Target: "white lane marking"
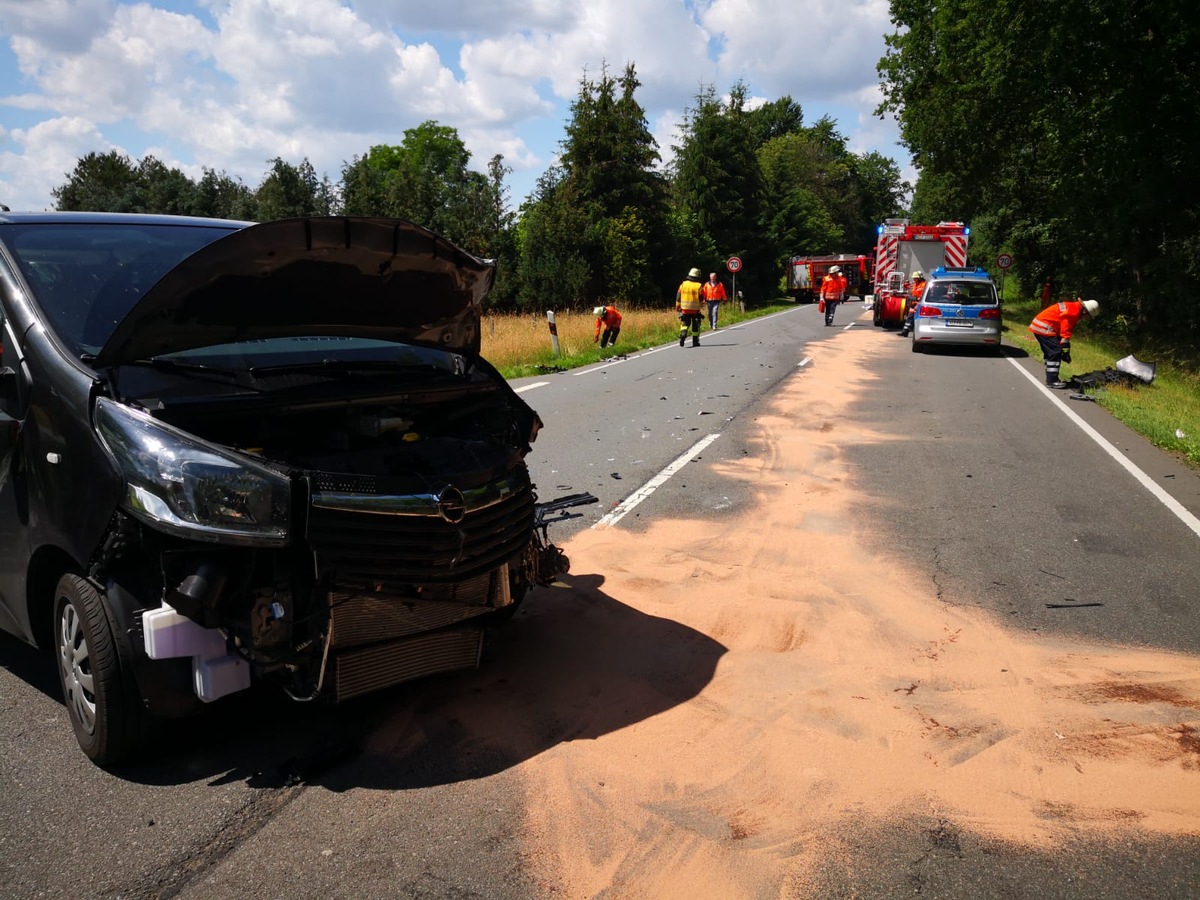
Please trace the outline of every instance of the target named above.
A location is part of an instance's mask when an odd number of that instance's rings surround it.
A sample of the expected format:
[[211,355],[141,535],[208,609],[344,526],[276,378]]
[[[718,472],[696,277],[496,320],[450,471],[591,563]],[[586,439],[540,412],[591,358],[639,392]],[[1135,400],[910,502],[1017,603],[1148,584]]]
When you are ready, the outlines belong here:
[[[608,360],[590,367],[578,370],[571,373],[573,377],[592,373],[598,370],[602,370],[619,364],[627,361],[632,357],[621,357]],[[631,358],[637,358],[636,356]]]
[[550,384],[550,382],[537,382],[514,389],[514,393],[520,393]]
[[610,512],[591,527],[614,526],[622,518],[653,493],[655,489],[663,484],[722,434],[714,433],[702,439],[626,499],[619,504]]
[[1046,386],[1035,376],[1022,367],[1015,357],[1009,356],[1008,361],[1015,366],[1020,373],[1031,381],[1058,406],[1064,414],[1109,455],[1131,474],[1144,487],[1194,533],[1200,537],[1200,520],[1175,499],[1096,431],[1068,406],[1065,400],[1054,391]]
[[797,364],[796,368],[800,368],[805,366],[811,362],[811,357],[805,357]]

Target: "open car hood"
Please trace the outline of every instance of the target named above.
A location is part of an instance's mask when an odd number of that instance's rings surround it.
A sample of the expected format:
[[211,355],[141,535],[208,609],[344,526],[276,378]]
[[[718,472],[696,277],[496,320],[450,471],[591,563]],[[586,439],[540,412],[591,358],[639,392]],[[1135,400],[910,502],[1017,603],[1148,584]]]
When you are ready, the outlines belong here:
[[354,217],[320,217],[283,220],[249,226],[206,245],[169,271],[140,298],[98,353],[92,364],[103,367],[174,352],[243,340],[320,335],[370,338],[424,345],[478,356],[482,303],[494,280],[494,264],[471,255],[419,225],[397,219]]

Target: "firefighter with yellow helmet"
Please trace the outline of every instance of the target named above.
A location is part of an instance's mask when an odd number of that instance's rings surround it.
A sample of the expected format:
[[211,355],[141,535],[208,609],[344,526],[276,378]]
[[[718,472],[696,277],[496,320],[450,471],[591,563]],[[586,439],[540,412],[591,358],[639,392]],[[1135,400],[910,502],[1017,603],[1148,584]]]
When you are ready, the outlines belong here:
[[920,302],[926,286],[926,279],[922,270],[914,270],[911,275],[911,283],[906,301],[902,327],[900,333],[903,337],[912,330],[914,324],[916,309]]
[[699,269],[693,267],[677,290],[675,301],[675,308],[681,323],[678,346],[683,347],[690,327],[692,333],[692,347],[699,347],[699,335],[702,318],[701,308],[702,300],[702,277]]

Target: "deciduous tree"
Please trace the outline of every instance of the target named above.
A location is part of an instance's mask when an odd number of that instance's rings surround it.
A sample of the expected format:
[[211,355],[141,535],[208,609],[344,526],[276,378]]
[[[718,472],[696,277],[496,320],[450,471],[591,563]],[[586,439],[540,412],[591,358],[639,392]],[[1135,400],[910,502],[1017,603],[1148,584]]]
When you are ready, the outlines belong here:
[[880,67],[885,100],[880,110],[894,113],[921,175],[916,201],[943,209],[951,205],[986,225],[990,242],[1013,252],[1023,280],[1037,284],[1049,275],[1065,289],[1085,291],[1106,302],[1107,322],[1123,319],[1146,329],[1200,327],[1200,306],[1187,300],[1199,273],[1191,246],[1200,216],[1200,143],[1195,140],[1195,111],[1200,108],[1200,19],[1190,5],[1173,0],[1064,0],[1050,5],[1032,0],[891,0],[895,29]]

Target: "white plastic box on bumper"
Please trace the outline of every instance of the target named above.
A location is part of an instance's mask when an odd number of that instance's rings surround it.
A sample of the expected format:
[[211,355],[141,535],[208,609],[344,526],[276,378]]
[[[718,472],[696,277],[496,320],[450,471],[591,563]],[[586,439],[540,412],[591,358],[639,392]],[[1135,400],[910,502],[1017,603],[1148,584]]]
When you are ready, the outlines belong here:
[[145,612],[142,618],[145,650],[152,660],[192,657],[193,686],[196,696],[204,702],[211,702],[232,693],[249,688],[251,681],[250,667],[243,659],[228,652],[225,637],[219,630],[205,628],[184,616],[165,603],[160,609]]

